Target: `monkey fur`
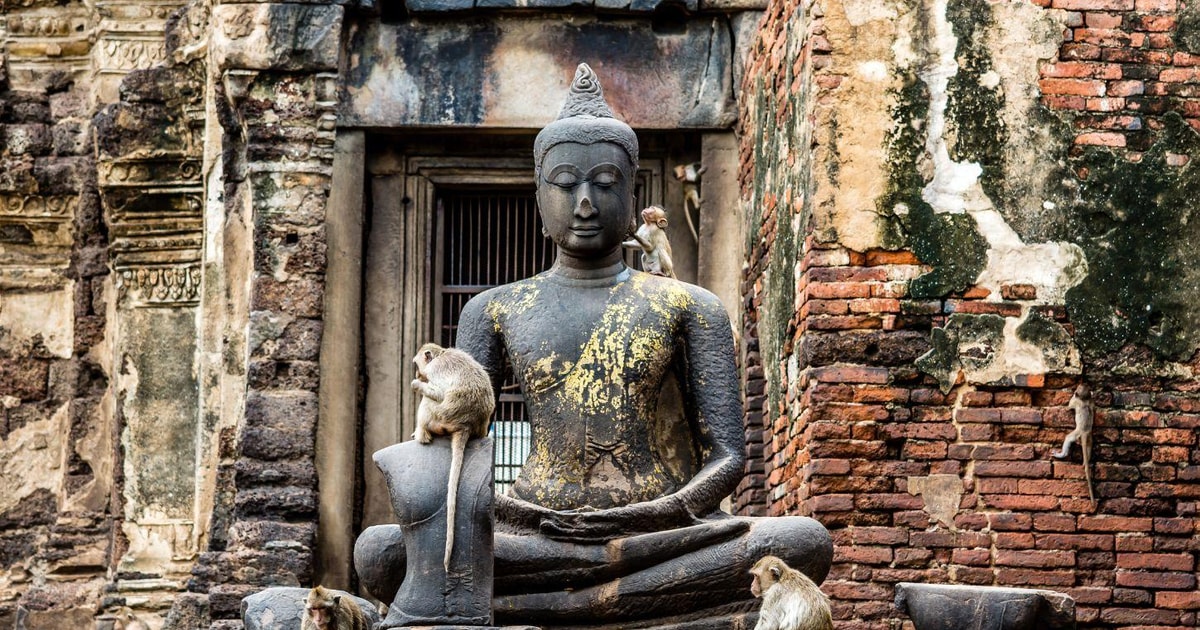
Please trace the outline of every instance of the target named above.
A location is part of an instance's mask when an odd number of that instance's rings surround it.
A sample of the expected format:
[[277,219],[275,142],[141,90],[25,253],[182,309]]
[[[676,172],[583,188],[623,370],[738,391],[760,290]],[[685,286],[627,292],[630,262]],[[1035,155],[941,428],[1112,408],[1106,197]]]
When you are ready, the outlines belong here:
[[432,343],[427,343],[420,348],[413,360],[418,377],[412,381],[412,388],[422,395],[416,414],[416,430],[412,437],[422,444],[429,444],[435,435],[450,436],[452,452],[447,491],[447,525],[444,567],[448,573],[454,542],[456,506],[458,489],[466,446],[469,439],[486,437],[490,420],[495,406],[495,398],[489,376],[481,365],[465,352],[452,348],[447,349]]
[[632,235],[632,239],[623,243],[624,247],[639,248],[643,251],[641,258],[643,270],[654,275],[675,278],[672,253],[666,230],[668,223],[665,210],[658,206],[649,206],[641,211],[643,222]]
[[310,591],[306,599],[301,630],[369,630],[368,622],[364,613],[355,602],[318,585]]
[[1061,451],[1052,455],[1058,459],[1066,459],[1070,454],[1072,445],[1077,442],[1080,444],[1085,478],[1088,488],[1090,498],[1094,503],[1095,497],[1090,465],[1092,447],[1093,427],[1094,418],[1090,388],[1084,383],[1079,384],[1067,406],[1075,412],[1075,429],[1068,434],[1064,440]]
[[701,200],[699,193],[700,176],[708,169],[697,162],[684,165],[678,165],[674,167],[674,175],[677,180],[683,183],[684,197],[684,214],[693,237],[698,241],[698,233],[693,223],[689,206],[698,212]]
[[751,590],[755,597],[761,597],[763,600],[755,630],[833,630],[832,616],[828,598],[813,581],[801,572],[791,568],[780,558],[768,555],[760,559],[749,572],[753,575]]

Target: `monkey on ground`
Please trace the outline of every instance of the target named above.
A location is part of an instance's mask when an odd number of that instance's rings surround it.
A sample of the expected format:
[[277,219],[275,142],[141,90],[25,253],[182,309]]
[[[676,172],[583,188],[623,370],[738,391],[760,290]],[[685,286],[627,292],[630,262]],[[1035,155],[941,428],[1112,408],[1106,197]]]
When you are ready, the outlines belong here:
[[801,572],[791,568],[780,558],[768,555],[760,559],[749,572],[754,575],[751,590],[755,597],[761,597],[763,600],[755,630],[833,630],[833,622],[828,598],[811,579]]
[[666,231],[667,223],[665,210],[658,206],[650,206],[641,211],[643,222],[632,235],[632,239],[623,243],[624,247],[639,248],[643,251],[641,258],[643,270],[654,275],[675,278],[671,248]]
[[310,591],[306,599],[301,630],[369,630],[367,618],[356,602],[335,594],[322,586],[318,585]]
[[694,238],[698,241],[698,233],[692,221],[690,205],[695,211],[699,210],[701,199],[699,193],[699,187],[701,176],[707,169],[698,162],[674,166],[674,175],[677,180],[683,183],[684,197],[684,213]]
[[1068,404],[1069,408],[1074,410],[1075,416],[1075,429],[1068,434],[1063,443],[1061,451],[1052,455],[1058,459],[1064,459],[1068,457],[1072,446],[1077,440],[1080,444],[1085,478],[1088,486],[1089,496],[1092,501],[1096,500],[1094,492],[1090,463],[1092,447],[1093,427],[1094,418],[1090,390],[1086,383],[1079,383]]
[[447,493],[447,527],[444,566],[448,573],[454,542],[456,502],[466,446],[469,439],[486,437],[490,420],[495,406],[495,398],[490,379],[483,367],[468,354],[460,350],[427,343],[420,348],[413,360],[417,375],[411,385],[422,397],[417,409],[415,439],[422,444],[429,444],[435,435],[451,436],[451,457]]

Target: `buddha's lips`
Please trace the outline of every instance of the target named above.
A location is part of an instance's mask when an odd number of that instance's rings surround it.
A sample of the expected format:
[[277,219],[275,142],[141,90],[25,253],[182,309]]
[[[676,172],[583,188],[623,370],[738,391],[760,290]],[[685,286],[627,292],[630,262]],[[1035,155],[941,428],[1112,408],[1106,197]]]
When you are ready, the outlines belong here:
[[602,228],[598,226],[579,226],[575,227],[571,227],[570,231],[578,236],[593,236],[601,232]]

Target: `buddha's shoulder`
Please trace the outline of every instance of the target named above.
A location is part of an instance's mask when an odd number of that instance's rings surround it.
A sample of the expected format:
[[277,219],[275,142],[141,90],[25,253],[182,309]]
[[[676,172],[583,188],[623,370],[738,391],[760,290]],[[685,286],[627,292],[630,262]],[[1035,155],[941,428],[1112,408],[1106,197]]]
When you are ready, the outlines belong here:
[[494,319],[506,314],[510,314],[516,311],[521,311],[531,306],[543,289],[544,281],[541,274],[511,283],[489,288],[471,298],[463,308],[464,315],[475,313],[489,316]]
[[705,288],[675,279],[651,274],[635,270],[628,281],[630,290],[652,302],[665,307],[684,311],[705,313],[712,311],[725,312],[718,297]]

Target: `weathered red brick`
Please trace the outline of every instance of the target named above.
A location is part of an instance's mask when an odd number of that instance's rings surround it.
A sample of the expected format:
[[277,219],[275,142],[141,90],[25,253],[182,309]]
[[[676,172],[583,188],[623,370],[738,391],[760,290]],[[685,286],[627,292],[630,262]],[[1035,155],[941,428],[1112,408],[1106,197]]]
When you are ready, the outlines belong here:
[[893,559],[893,552],[891,547],[883,546],[874,546],[854,545],[835,548],[834,562],[845,562],[865,564],[890,564]]
[[1174,590],[1195,589],[1196,579],[1195,574],[1159,572],[1118,570],[1116,574],[1116,585],[1129,587]]
[[1179,592],[1165,591],[1160,591],[1155,594],[1155,603],[1157,607],[1169,609],[1180,609],[1195,610],[1200,609],[1200,592],[1196,591]]
[[1191,83],[1200,82],[1200,68],[1169,68],[1163,70],[1159,75],[1158,79],[1163,82],[1187,82]]
[[954,549],[952,552],[952,563],[971,566],[989,566],[991,562],[991,551],[987,549]]
[[1084,108],[1089,111],[1100,111],[1104,112],[1119,111],[1125,107],[1125,98],[1086,98]]
[[1067,550],[1063,551],[1015,550],[1001,549],[996,552],[996,564],[1001,565],[1028,568],[1050,568],[1073,567],[1076,560],[1074,551]]
[[1084,20],[1087,27],[1094,29],[1113,29],[1120,28],[1124,18],[1122,14],[1118,14],[1102,12],[1089,12],[1084,14]]
[[1075,139],[1075,143],[1081,145],[1105,146],[1110,147],[1126,147],[1126,137],[1123,133],[1101,132],[1079,134]]
[[1033,516],[1033,528],[1038,531],[1068,532],[1075,531],[1076,527],[1076,520],[1075,516],[1054,514],[1038,514]]
[[1195,565],[1194,559],[1190,553],[1180,554],[1146,553],[1118,553],[1117,558],[1117,567],[1123,569],[1151,569],[1173,571],[1192,571]]
[[1023,568],[1001,568],[996,571],[996,577],[999,583],[1019,587],[1031,586],[1042,587],[1057,587],[1074,586],[1075,578],[1073,571],[1065,571],[1039,570]]

